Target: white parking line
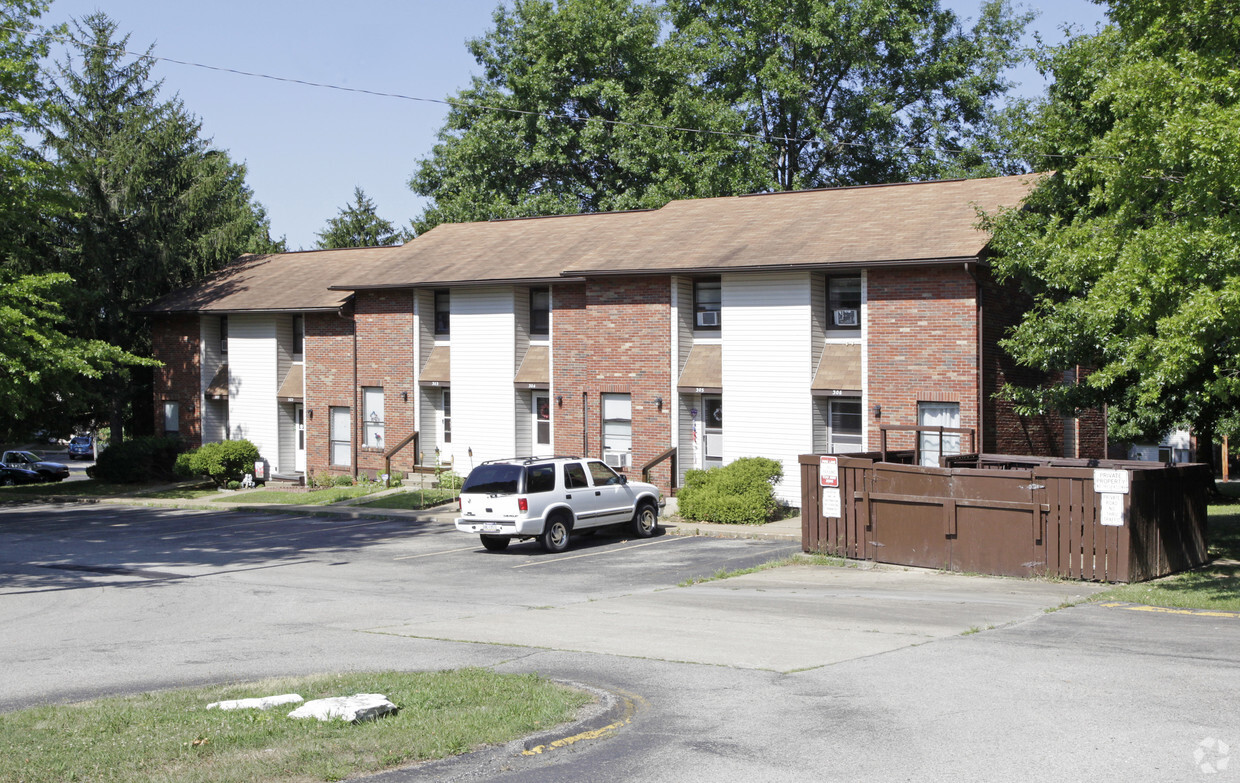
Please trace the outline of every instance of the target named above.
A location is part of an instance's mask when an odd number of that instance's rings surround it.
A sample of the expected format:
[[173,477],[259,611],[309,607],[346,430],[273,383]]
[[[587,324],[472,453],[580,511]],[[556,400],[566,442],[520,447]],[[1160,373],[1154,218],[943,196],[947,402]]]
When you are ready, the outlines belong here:
[[557,563],[562,561],[613,553],[635,548],[670,542],[677,540],[685,541],[692,540],[693,536],[665,536],[657,540],[615,548],[611,548],[547,560],[541,559],[536,561],[514,566],[511,568],[520,568]]
[[443,554],[454,553],[466,551],[472,551],[478,549],[477,545],[468,547],[418,554],[393,557],[394,560],[401,560],[435,556]]

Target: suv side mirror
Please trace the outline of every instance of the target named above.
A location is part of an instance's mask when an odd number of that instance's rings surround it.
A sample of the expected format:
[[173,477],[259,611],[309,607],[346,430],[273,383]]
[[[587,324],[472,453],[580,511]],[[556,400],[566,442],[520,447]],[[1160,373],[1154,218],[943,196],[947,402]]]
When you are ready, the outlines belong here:
[[628,480],[626,475],[620,473],[619,478],[619,483],[622,485],[626,485]]

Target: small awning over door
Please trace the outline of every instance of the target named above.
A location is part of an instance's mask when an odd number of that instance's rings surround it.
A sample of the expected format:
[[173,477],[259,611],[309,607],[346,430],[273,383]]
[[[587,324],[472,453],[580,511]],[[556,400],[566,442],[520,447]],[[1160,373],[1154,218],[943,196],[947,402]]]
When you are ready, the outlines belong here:
[[861,350],[860,344],[827,344],[824,349],[811,389],[814,395],[841,395],[860,396],[862,387]]
[[226,399],[230,396],[228,387],[229,379],[228,363],[224,363],[219,368],[205,392],[206,397],[213,400]]
[[448,386],[450,382],[450,346],[440,345],[433,348],[429,357],[419,376],[420,385],[439,386]]
[[721,366],[722,346],[718,344],[697,344],[691,349],[689,357],[677,383],[678,389],[682,392],[695,393],[722,393],[722,371]]
[[301,402],[304,397],[304,364],[293,364],[281,385],[277,394],[279,400],[285,402]]
[[514,380],[514,384],[522,388],[531,389],[549,389],[550,383],[549,358],[549,347],[545,345],[534,345],[529,347]]

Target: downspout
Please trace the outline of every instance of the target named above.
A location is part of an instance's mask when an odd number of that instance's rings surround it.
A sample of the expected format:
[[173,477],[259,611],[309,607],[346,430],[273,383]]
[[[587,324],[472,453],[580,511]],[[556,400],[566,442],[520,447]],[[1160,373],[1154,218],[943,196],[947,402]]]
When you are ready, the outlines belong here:
[[588,392],[583,391],[582,396],[582,457],[589,457],[588,436]]
[[978,439],[975,447],[979,455],[985,451],[984,407],[985,403],[985,370],[984,347],[984,315],[983,286],[982,282],[976,273],[976,263],[972,267],[967,261],[964,266],[966,272],[974,280],[976,288],[976,320],[977,342],[977,359],[978,407],[977,411],[978,433]]

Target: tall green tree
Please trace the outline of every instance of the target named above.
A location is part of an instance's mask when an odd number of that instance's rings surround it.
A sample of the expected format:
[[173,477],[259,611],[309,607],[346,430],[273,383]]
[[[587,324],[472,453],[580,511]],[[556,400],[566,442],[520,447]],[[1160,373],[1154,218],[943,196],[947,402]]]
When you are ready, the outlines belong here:
[[[483,73],[456,97],[432,154],[420,162],[410,184],[414,191],[434,201],[414,223],[419,233],[440,222],[658,207],[672,199],[719,195],[759,189],[765,184],[760,158],[728,132],[741,131],[742,118],[729,105],[706,94],[700,83],[695,52],[664,35],[665,15],[662,8],[635,0],[515,0],[511,9],[502,6],[494,13],[494,29],[468,44]],[[713,130],[720,135],[667,130],[667,126]]]
[[375,204],[360,187],[355,187],[353,202],[340,209],[338,215],[329,219],[324,231],[316,233],[319,239],[317,244],[320,249],[385,246],[402,243],[408,238],[405,232],[398,229],[389,221],[380,217]]
[[[116,23],[100,12],[74,23],[76,33],[72,53],[54,69],[44,140],[64,181],[64,196],[72,208],[56,229],[62,242],[54,266],[75,279],[74,295],[66,304],[76,334],[146,355],[150,340],[138,308],[217,269],[243,253],[273,250],[266,215],[245,183],[245,169],[201,136],[201,126],[177,98],[160,98],[161,83],[151,78],[152,59],[127,55],[128,36],[118,36]],[[148,382],[122,373],[109,376],[99,389],[110,405],[113,433],[120,433],[131,404],[150,404]]]
[[1240,143],[1240,22],[1234,4],[1217,0],[1113,0],[1109,25],[1096,35],[1076,38],[1050,53],[1043,64],[1055,79],[1028,135],[1029,155],[1042,169],[1059,171],[1039,186],[1025,207],[992,220],[998,272],[1023,283],[1037,303],[1004,345],[1019,361],[1052,373],[1077,366],[1091,370],[1082,383],[1008,390],[1026,412],[1107,405],[1112,439],[1157,438],[1174,426],[1188,424],[1208,440],[1216,430],[1236,434],[1240,383]]
[[676,36],[705,53],[709,61],[703,76],[711,93],[744,113],[746,130],[766,140],[766,164],[775,187],[786,190],[966,175],[987,175],[1020,169],[1002,156],[998,102],[1010,87],[1003,72],[1022,57],[1017,42],[1031,15],[1014,14],[1005,0],[992,0],[982,6],[978,23],[964,32],[956,15],[935,0],[795,0],[774,3],[763,0],[668,0]]
[[27,144],[24,134],[37,122],[45,108],[39,77],[40,61],[47,56],[48,31],[38,22],[47,4],[25,0],[0,0],[0,440],[20,439],[41,428],[60,430],[66,421],[82,411],[83,385],[108,373],[143,361],[102,341],[82,339],[69,334],[60,302],[73,288],[66,274],[27,274],[29,270],[41,266],[51,252],[53,218],[63,207],[52,186],[55,169]]

